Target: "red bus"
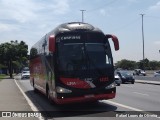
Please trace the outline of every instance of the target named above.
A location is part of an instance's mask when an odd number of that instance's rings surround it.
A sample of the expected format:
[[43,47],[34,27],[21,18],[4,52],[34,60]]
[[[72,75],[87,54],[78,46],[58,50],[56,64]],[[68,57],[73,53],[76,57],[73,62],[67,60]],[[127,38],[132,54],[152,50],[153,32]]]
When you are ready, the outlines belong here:
[[101,30],[89,24],[85,23],[75,22],[70,23],[66,23],[59,26],[47,34],[32,47],[30,53],[30,75],[31,73],[30,81],[35,91],[38,90],[45,94],[49,99],[57,104],[64,104],[78,102],[95,101],[105,99],[110,99],[114,98],[116,93],[116,89],[114,77],[114,68],[112,55],[110,45],[108,39],[111,38],[114,44],[115,50],[119,50],[119,43],[117,37],[109,34],[105,35]]

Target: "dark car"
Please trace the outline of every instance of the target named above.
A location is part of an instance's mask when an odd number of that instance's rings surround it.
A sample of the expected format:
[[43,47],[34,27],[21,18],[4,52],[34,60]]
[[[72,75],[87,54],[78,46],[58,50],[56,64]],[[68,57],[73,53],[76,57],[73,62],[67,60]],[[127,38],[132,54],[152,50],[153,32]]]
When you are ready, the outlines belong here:
[[117,73],[121,79],[122,81],[122,83],[131,82],[133,85],[135,81],[133,74],[129,73],[131,72],[125,71],[118,71]]
[[159,76],[160,78],[160,71],[156,71],[158,72],[154,72],[154,77],[158,77]]

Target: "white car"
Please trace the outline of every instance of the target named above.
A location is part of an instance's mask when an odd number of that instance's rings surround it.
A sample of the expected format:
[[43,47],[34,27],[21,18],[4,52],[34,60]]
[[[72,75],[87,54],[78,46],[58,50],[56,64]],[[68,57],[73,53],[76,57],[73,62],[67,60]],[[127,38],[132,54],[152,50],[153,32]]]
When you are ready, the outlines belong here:
[[30,77],[30,71],[22,71],[21,75],[21,79],[29,79]]
[[115,77],[115,82],[117,86],[120,86],[122,82],[121,77],[120,79],[119,75],[115,74],[114,79]]
[[160,71],[156,71],[158,72],[154,72],[154,77],[160,76]]
[[146,72],[143,70],[139,69],[135,69],[133,75],[139,75],[137,76],[141,75],[146,76]]

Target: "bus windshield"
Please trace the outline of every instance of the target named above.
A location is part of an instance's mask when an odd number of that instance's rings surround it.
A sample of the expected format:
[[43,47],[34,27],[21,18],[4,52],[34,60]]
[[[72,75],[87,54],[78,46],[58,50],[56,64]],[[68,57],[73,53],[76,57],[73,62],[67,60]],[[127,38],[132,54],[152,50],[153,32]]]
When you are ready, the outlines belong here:
[[86,43],[78,42],[79,43],[69,42],[70,43],[59,42],[58,45],[58,66],[60,74],[64,76],[73,76],[77,77],[81,76],[85,74],[85,75],[89,76],[89,74],[92,74],[97,73],[101,75],[99,76],[106,75],[106,69],[110,69],[111,66],[112,68],[112,58],[110,50],[110,48],[102,43],[94,43],[90,42]]

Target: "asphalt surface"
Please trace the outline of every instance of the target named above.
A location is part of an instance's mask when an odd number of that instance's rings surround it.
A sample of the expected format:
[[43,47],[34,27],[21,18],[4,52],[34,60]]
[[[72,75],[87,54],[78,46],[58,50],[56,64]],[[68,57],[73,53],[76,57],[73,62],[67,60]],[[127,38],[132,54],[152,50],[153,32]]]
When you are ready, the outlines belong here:
[[135,76],[135,79],[137,83],[150,84],[156,85],[160,85],[160,77],[155,77],[152,75],[149,75],[145,76]]
[[149,75],[147,76],[135,76],[136,81],[137,80],[141,80],[152,81],[156,81],[160,82],[160,76],[154,77],[153,75]]
[[160,111],[160,87],[159,85],[143,84],[135,83],[137,84],[123,84],[119,87],[117,87],[117,95],[115,99],[111,100],[112,101],[116,102],[132,107],[145,111]]
[[[31,107],[28,104],[26,100],[15,83],[14,79],[5,79],[0,81],[0,113],[2,116],[2,112],[11,111],[12,113],[15,112],[20,111],[21,113],[24,112],[32,111]],[[3,114],[4,118],[0,117],[0,120],[8,119],[10,118],[6,116],[4,112]],[[14,117],[16,118],[11,118],[16,120],[18,119],[22,119],[20,118]],[[32,120],[34,119],[37,120],[36,118],[29,118]],[[16,116],[16,114],[12,115],[15,116]],[[9,114],[8,116],[10,116]]]
[[[72,119],[80,120],[78,119],[88,120],[92,119],[97,120],[97,119],[101,120],[105,119],[114,120],[124,120],[133,119],[133,120],[137,119],[136,116],[128,118],[129,117],[125,117],[126,114],[131,115],[138,115],[134,112],[139,111],[143,111],[140,113],[144,114],[146,112],[153,114],[157,111],[159,115],[160,107],[160,89],[159,85],[134,83],[136,84],[132,85],[134,84],[120,84],[122,85],[117,87],[117,94],[115,99],[110,100],[106,100],[100,101],[96,103],[83,103],[60,106],[59,106],[51,104],[43,94],[39,93],[34,93],[33,90],[32,86],[30,84],[29,80],[21,80],[19,76],[16,76],[16,81],[20,87],[34,105],[38,111],[41,111],[43,117],[44,116],[53,116],[49,118],[51,119],[64,120],[74,120]],[[5,79],[1,81],[0,82],[0,111],[12,111],[10,110],[17,111],[33,111],[33,110],[26,100],[15,83],[16,82],[12,79]],[[154,120],[159,118],[151,117],[141,117],[143,118],[139,118],[139,119],[150,120]],[[112,116],[117,116],[116,115],[120,117],[114,117]],[[25,118],[28,119],[33,119],[33,118]],[[124,115],[125,116],[120,116],[120,115]],[[39,118],[35,118],[34,119],[38,119]],[[140,80],[135,80],[138,81]],[[112,117],[107,117],[110,116]],[[16,119],[18,118],[13,118]]]

